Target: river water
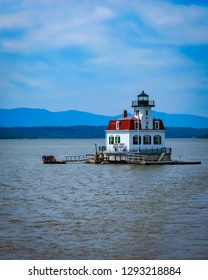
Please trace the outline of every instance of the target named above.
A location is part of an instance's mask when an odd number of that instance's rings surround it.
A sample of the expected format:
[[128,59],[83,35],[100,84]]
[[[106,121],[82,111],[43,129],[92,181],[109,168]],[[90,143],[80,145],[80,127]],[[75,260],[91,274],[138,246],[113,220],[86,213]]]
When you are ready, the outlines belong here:
[[167,146],[173,147],[173,158],[185,160],[202,160],[202,165],[150,166],[144,166],[112,164],[99,165],[79,163],[71,163],[64,165],[43,165],[41,161],[41,155],[53,153],[58,159],[63,159],[67,155],[80,155],[94,152],[94,144],[104,145],[104,139],[88,140],[0,140],[1,163],[0,174],[0,259],[146,259],[208,259],[208,139],[167,139]]

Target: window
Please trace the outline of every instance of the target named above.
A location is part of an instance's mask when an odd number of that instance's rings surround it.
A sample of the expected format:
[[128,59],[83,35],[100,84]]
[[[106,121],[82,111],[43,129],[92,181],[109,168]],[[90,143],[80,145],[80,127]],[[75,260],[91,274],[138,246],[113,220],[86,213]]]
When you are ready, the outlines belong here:
[[155,121],[155,129],[160,129],[160,125],[159,121]]
[[120,142],[120,136],[118,135],[116,135],[115,140],[115,144],[119,144]]
[[139,116],[139,110],[135,110],[135,115],[138,116]]
[[148,128],[149,123],[147,121],[145,127],[147,130]]
[[119,130],[120,126],[120,122],[118,121],[116,121],[116,130]]
[[148,135],[146,135],[143,137],[143,141],[144,145],[150,145],[151,143],[151,137]]
[[154,144],[156,144],[160,145],[161,143],[161,136],[159,135],[155,135],[154,138]]
[[110,136],[109,139],[109,144],[112,145],[114,144],[114,136]]
[[139,122],[138,121],[134,121],[134,127],[135,129],[139,129]]
[[148,110],[146,110],[146,116],[148,116]]
[[134,136],[133,137],[133,144],[136,145],[138,144],[138,136],[136,135]]
[[137,144],[141,145],[141,136],[135,135],[133,137],[133,144],[135,145],[139,145]]

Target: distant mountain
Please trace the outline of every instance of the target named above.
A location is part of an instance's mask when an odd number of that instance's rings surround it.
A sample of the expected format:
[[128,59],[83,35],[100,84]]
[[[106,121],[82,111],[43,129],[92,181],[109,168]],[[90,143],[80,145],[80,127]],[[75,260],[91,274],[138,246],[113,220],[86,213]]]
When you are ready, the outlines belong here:
[[90,113],[72,110],[67,111],[53,112],[43,109],[18,108],[16,109],[0,109],[0,126],[5,127],[21,127],[44,126],[63,126],[86,125],[90,125],[94,126],[99,125],[107,125],[108,121],[113,117],[108,116],[98,115]]
[[[57,112],[51,112],[47,110],[43,109],[18,108],[16,109],[0,109],[0,127],[22,127],[45,126],[74,126],[78,125],[101,126],[107,126],[110,119],[115,119],[121,117],[121,115],[113,116],[108,116],[100,115],[79,111],[73,110]],[[208,128],[208,117],[204,117],[192,115],[182,114],[170,114],[153,111],[153,117],[162,119],[166,127],[183,127],[204,128]]]

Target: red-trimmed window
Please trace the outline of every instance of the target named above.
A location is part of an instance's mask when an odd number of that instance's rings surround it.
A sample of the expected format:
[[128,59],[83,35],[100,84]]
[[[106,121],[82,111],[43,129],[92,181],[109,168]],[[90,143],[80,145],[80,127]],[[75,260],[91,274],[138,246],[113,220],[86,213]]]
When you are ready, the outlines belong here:
[[155,121],[155,129],[160,129],[160,122],[159,121]]
[[119,130],[120,128],[120,121],[116,121],[116,130]]

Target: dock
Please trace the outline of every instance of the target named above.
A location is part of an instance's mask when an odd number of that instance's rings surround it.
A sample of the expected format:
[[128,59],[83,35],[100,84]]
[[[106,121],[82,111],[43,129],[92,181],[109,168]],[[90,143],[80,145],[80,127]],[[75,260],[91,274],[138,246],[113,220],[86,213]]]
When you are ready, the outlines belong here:
[[65,156],[66,161],[67,163],[80,162],[85,162],[90,159],[93,158],[95,158],[95,155],[93,154],[88,154],[84,155],[71,155]]
[[98,155],[94,154],[78,155],[74,155],[66,156],[66,162],[69,163],[79,162],[95,164],[124,164],[145,165],[186,165],[201,164],[201,161],[185,161],[171,160],[168,156],[168,158],[163,155],[163,154],[158,157],[159,156],[153,155],[148,155],[133,153],[120,154],[118,153],[110,153],[106,154]]
[[[199,161],[176,161],[172,160],[170,161],[163,161],[149,162],[145,162],[145,161],[138,164],[145,165],[190,165],[201,164],[201,162]],[[135,162],[134,164],[136,164]]]

